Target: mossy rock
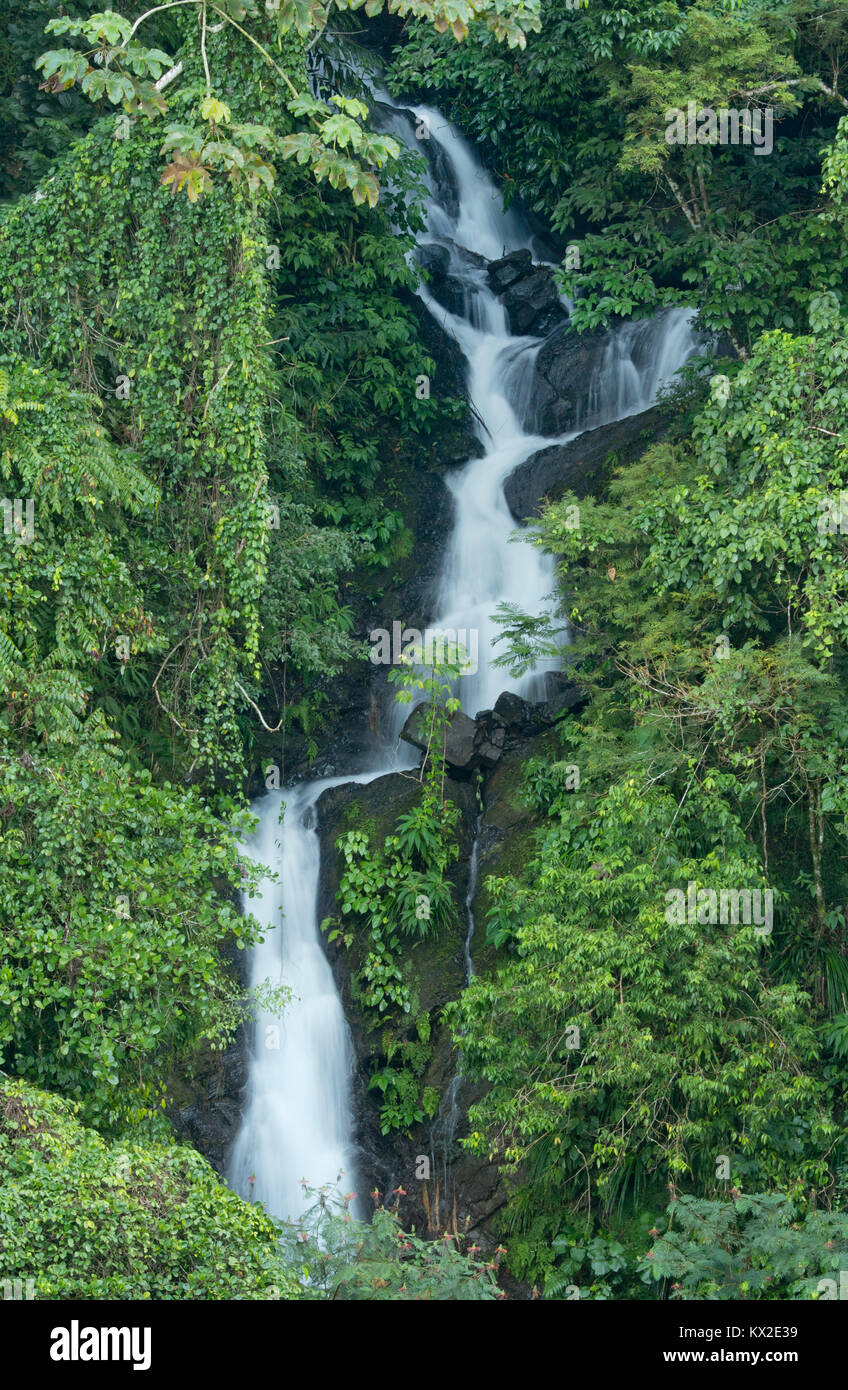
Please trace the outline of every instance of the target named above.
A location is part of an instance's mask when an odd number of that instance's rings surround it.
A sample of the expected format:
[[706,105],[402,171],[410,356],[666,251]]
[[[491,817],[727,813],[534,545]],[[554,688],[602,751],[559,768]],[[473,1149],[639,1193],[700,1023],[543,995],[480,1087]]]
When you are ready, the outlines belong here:
[[[413,808],[421,797],[421,784],[411,775],[389,774],[363,786],[350,784],[327,790],[318,802],[319,831],[322,841],[322,863],[318,906],[322,917],[334,916],[343,863],[335,843],[344,834],[354,829],[366,832],[372,845],[381,851],[385,838],[394,832],[399,817]],[[457,996],[464,983],[464,944],[466,932],[465,899],[468,888],[468,874],[477,810],[474,791],[467,784],[447,783],[445,795],[459,810],[458,831],[461,856],[448,872],[457,909],[455,927],[425,940],[405,942],[402,963],[409,969],[418,1011],[432,1012]],[[369,1033],[381,1031],[382,1023],[375,1026],[358,1009],[351,980],[363,957],[365,945],[355,941],[349,950],[329,950],[354,1034],[359,1033],[361,1043]]]
[[492,904],[492,896],[486,885],[487,877],[519,877],[535,854],[536,836],[540,822],[525,798],[523,791],[525,765],[530,757],[544,756],[554,760],[561,753],[557,729],[549,729],[522,747],[506,752],[487,781],[484,792],[484,811],[480,827],[477,889],[474,899],[475,934],[472,944],[472,958],[475,972],[482,975],[495,967],[498,953],[486,940],[487,913]]

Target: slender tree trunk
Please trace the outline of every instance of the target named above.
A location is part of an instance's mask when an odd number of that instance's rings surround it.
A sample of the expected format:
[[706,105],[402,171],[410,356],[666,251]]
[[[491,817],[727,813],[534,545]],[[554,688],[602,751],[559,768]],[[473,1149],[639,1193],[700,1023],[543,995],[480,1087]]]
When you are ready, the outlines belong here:
[[699,230],[699,223],[696,219],[687,203],[684,199],[678,185],[671,175],[666,171],[665,178],[678,206],[684,215],[692,230]]
[[820,937],[825,927],[826,904],[823,886],[822,863],[822,853],[824,830],[821,802],[821,782],[818,778],[810,787],[808,797],[808,811],[809,835],[818,926]]

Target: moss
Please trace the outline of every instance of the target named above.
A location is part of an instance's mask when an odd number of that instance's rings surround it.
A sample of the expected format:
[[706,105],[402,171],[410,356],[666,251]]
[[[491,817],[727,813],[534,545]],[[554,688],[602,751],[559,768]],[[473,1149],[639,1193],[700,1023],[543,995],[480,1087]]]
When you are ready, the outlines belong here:
[[[440,1018],[443,1007],[459,995],[465,982],[464,943],[466,931],[465,899],[473,833],[477,810],[474,788],[469,784],[447,783],[445,796],[459,808],[458,831],[460,856],[449,872],[456,909],[453,925],[424,940],[401,939],[395,955],[413,999],[409,1015],[389,1021],[363,1006],[356,978],[370,946],[367,931],[355,930],[350,949],[340,948],[336,957],[345,1012],[352,1029],[362,1075],[367,1078],[388,1064],[399,1068],[404,1060],[399,1052],[391,1060],[386,1057],[386,1030],[400,1038],[417,1039],[416,1018],[425,1013],[430,1021],[429,1055],[414,1072],[421,1097],[427,1087],[441,1095],[454,1070],[453,1043]],[[419,782],[396,774],[383,777],[363,787],[341,788],[325,793],[319,812],[326,847],[334,845],[342,835],[354,829],[364,832],[375,850],[382,849],[384,839],[395,831],[398,818],[416,804],[422,793]],[[341,854],[326,854],[325,902],[331,909],[343,866]],[[378,1097],[373,1091],[369,1096],[377,1106]]]
[[486,943],[486,920],[493,899],[485,883],[488,877],[519,877],[535,854],[536,837],[540,822],[526,799],[524,792],[524,771],[529,758],[541,756],[556,760],[560,752],[559,735],[555,727],[538,736],[526,747],[506,753],[489,779],[485,791],[485,808],[480,830],[480,852],[477,890],[474,900],[475,934],[472,946],[472,956],[475,972],[483,975],[494,967],[499,953]]
[[384,837],[376,816],[363,816],[361,805],[356,802],[350,802],[343,811],[339,823],[338,835],[339,837],[353,830],[359,830],[366,834],[374,846],[382,846]]

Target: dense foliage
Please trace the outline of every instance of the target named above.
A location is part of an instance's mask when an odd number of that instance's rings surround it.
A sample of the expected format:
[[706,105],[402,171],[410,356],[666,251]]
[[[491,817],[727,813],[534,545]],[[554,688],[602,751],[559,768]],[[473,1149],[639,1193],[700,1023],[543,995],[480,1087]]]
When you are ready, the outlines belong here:
[[281,1265],[274,1226],[258,1207],[245,1203],[222,1186],[208,1164],[192,1149],[131,1134],[111,1143],[79,1123],[70,1106],[56,1097],[3,1078],[0,1089],[0,1270],[4,1279],[34,1280],[37,1299],[266,1299],[275,1286],[295,1295],[297,1282]]
[[67,1102],[19,1083],[0,1079],[0,1278],[27,1297],[52,1300],[238,1300],[319,1299],[415,1301],[450,1298],[485,1300],[497,1297],[492,1265],[448,1241],[426,1241],[402,1230],[395,1211],[378,1202],[373,1224],[353,1220],[345,1201],[316,1193],[316,1210],[298,1224],[281,1228],[258,1206],[244,1202],[223,1186],[208,1164],[193,1149],[147,1135],[129,1134],[111,1143],[80,1124]]
[[[683,0],[679,3],[553,0],[544,6],[542,27],[519,53],[507,55],[480,33],[458,48],[419,25],[397,55],[394,72],[397,87],[432,91],[489,155],[509,197],[519,195],[577,249],[565,262],[565,283],[577,297],[576,322],[588,326],[682,301],[698,306],[704,325],[729,335],[744,353],[764,328],[804,329],[810,296],[846,284],[845,244],[821,190],[822,157],[848,104],[843,69],[848,30],[845,9],[813,0],[775,5],[753,0]],[[771,111],[773,155],[759,158],[753,143],[668,143],[665,135],[676,109],[687,113],[690,101],[698,108]]]
[[[846,407],[845,326],[835,294],[811,302],[811,332],[799,338],[777,331],[761,336],[749,360],[694,385],[667,440],[613,478],[604,500],[583,499],[579,532],[572,526],[573,496],[547,508],[530,539],[560,557],[561,612],[572,624],[579,677],[593,697],[584,717],[563,727],[564,761],[527,766],[527,794],[549,820],[524,879],[496,883],[489,935],[509,953],[492,979],[474,981],[457,1007],[456,1028],[465,1056],[492,1087],[474,1109],[473,1146],[498,1153],[520,1175],[515,1217],[524,1267],[538,1271],[551,1263],[552,1206],[591,1230],[660,1209],[662,1187],[719,1202],[726,1189],[782,1195],[804,1209],[845,1212],[844,1062],[848,1000],[845,910],[846,766],[843,499],[848,461],[842,438]],[[716,917],[708,898],[728,888],[771,894],[770,917]],[[669,912],[670,893],[690,893],[694,912]],[[565,775],[574,764],[581,768],[578,792]],[[527,660],[527,629],[514,660]]]
[[[133,5],[102,12],[86,2],[66,10],[36,3],[10,22],[0,49],[0,121],[4,138],[0,230],[0,477],[4,499],[0,560],[0,872],[0,1049],[8,1072],[74,1101],[88,1129],[52,1144],[31,1206],[51,1205],[51,1183],[82,1210],[111,1173],[110,1143],[133,1146],[162,1121],[168,1075],[199,1049],[222,1047],[258,1001],[246,996],[233,958],[256,939],[258,925],[235,905],[254,877],[238,846],[251,824],[243,797],[258,738],[295,725],[311,734],[330,678],[359,655],[349,598],[412,546],[392,465],[421,457],[439,423],[457,418],[457,403],[414,388],[435,367],[419,339],[409,258],[421,164],[367,128],[367,111],[356,95],[308,96],[306,44],[326,27],[322,6],[164,5],[143,20]],[[123,1215],[93,1219],[77,1249],[74,1223],[49,1230],[63,1276],[40,1296],[228,1297],[230,1273],[212,1250],[218,1206],[232,1223],[221,1261],[257,1275],[278,1234],[224,1192],[190,1151],[152,1148],[140,1155],[132,1276],[88,1258],[98,1234],[111,1250]],[[441,5],[404,5],[462,39],[475,18],[513,47],[537,24],[535,4]],[[163,1252],[141,1239],[151,1174],[163,1164],[179,1205],[187,1184],[197,1195],[197,1226],[184,1250],[178,1226],[163,1233]],[[414,1297],[438,1296],[439,1274],[414,1276]],[[24,1265],[46,1269],[42,1247],[22,1240]],[[403,1076],[426,1054],[424,1018]],[[284,1272],[274,1281],[289,1297],[297,1274]],[[395,1237],[372,1253],[390,1264]],[[280,1005],[270,985],[258,998]]]

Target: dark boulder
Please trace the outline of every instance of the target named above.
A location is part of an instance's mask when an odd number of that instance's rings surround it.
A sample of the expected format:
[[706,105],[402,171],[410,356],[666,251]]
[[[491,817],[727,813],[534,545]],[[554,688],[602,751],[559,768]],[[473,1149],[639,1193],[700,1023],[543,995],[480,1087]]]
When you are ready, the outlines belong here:
[[543,268],[511,287],[501,297],[508,314],[510,329],[515,335],[528,335],[543,337],[554,331],[567,318],[551,273]]
[[597,492],[613,466],[629,463],[640,456],[648,445],[662,436],[667,421],[659,408],[654,408],[585,432],[565,444],[550,446],[535,453],[516,468],[506,481],[504,491],[507,503],[516,520],[539,516],[544,500],[556,501],[565,491],[573,491],[578,497]]
[[489,263],[488,270],[488,277],[490,286],[494,293],[501,294],[525,276],[532,272],[532,259],[530,250],[521,249]]
[[552,272],[549,268],[533,265],[530,250],[518,250],[488,264],[487,274],[490,287],[499,296],[507,311],[510,330],[515,335],[545,336],[565,321],[567,315],[561,303]]
[[419,247],[416,254],[418,263],[426,275],[427,288],[439,304],[453,314],[467,317],[469,301],[474,292],[475,280],[479,283],[480,275],[486,264],[484,258],[461,247],[451,247],[437,243],[428,243]]
[[476,715],[475,723],[477,727],[476,746],[476,754],[479,764],[485,768],[494,767],[501,757],[505,743],[505,729],[502,722],[494,711],[485,711]]
[[[445,746],[445,759],[454,768],[470,770],[475,755],[477,727],[474,720],[458,710],[452,717],[446,731]],[[427,750],[428,742],[426,726],[426,717],[429,707],[429,702],[422,702],[411,713],[405,723],[401,735],[402,739],[423,751]]]
[[526,700],[514,692],[504,691],[497,699],[494,712],[498,715],[502,723],[509,729],[520,728],[526,725],[529,713],[532,713],[532,705]]
[[578,334],[565,325],[549,336],[540,349],[536,361],[536,380],[530,417],[525,426],[538,433],[554,436],[579,428],[581,407],[585,404],[589,383],[601,366],[610,336],[608,332],[597,330]]
[[588,697],[581,687],[571,680],[567,672],[547,673],[546,680],[547,694],[545,700],[532,703],[512,692],[505,692],[498,697],[493,714],[495,718],[503,728],[504,733],[503,748],[513,749],[550,727],[566,714],[585,705]]
[[[451,718],[446,729],[445,746],[445,758],[450,770],[455,774],[467,776],[476,768],[495,766],[501,755],[505,733],[499,721],[481,722],[470,718],[458,710]],[[401,733],[401,739],[424,751],[427,747],[426,717],[429,707],[428,702],[422,702],[412,712],[407,720]]]
[[451,243],[453,253],[460,266],[466,270],[481,271],[486,271],[489,264],[484,256],[456,243]]
[[512,747],[518,742],[534,735],[539,731],[539,722],[533,705],[522,697],[512,692],[503,692],[495,703],[495,712],[503,724],[506,732],[507,746]]
[[[567,672],[549,672],[545,678],[546,698],[533,704],[507,691],[499,697],[494,709],[481,711],[474,720],[459,710],[452,716],[446,730],[445,757],[449,773],[463,781],[475,770],[489,771],[497,766],[504,752],[552,725],[566,713],[586,703],[587,697],[581,688],[571,680]],[[426,717],[429,707],[428,702],[422,702],[410,714],[401,733],[401,739],[424,751],[427,747]]]

